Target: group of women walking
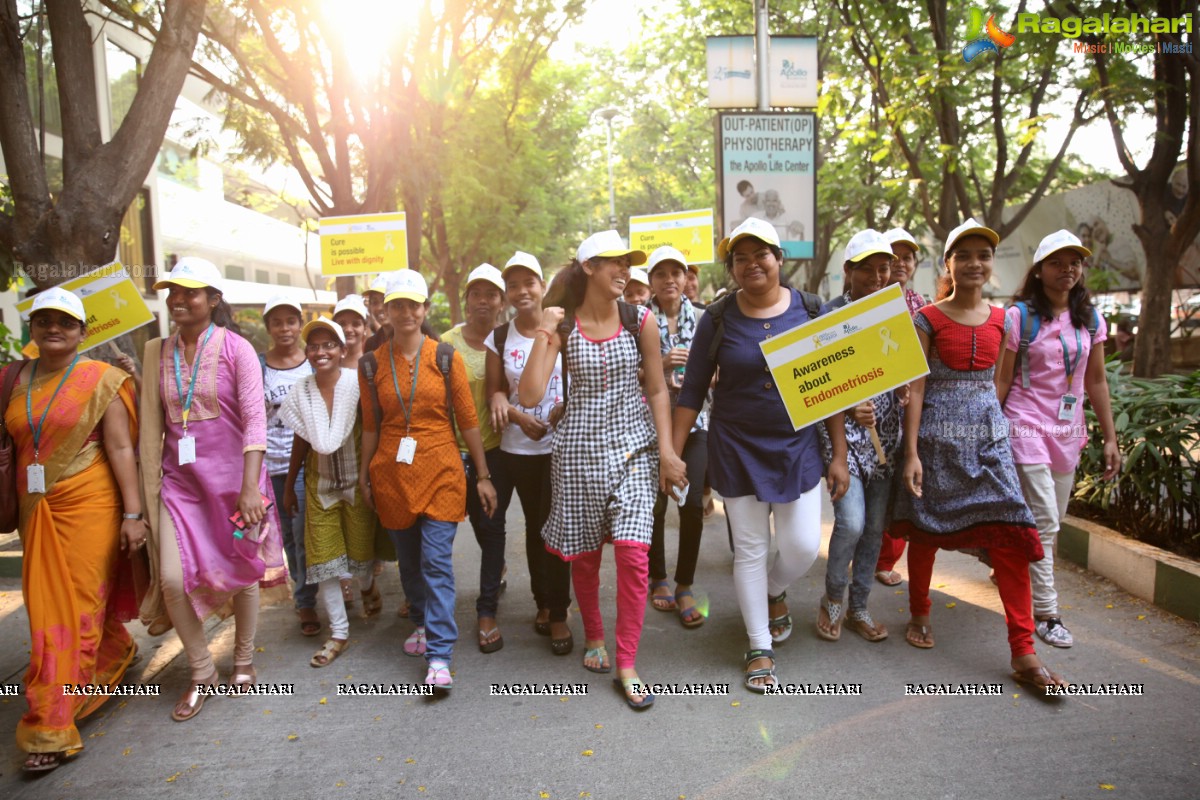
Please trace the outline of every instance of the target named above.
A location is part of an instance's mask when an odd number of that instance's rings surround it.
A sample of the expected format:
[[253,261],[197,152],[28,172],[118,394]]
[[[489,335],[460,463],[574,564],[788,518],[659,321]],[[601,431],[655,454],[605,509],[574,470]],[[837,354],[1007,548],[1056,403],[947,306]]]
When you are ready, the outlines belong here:
[[[906,294],[930,369],[927,377],[795,431],[759,347],[763,341],[910,276],[920,246],[906,231],[858,233],[845,250],[845,293],[829,304],[787,285],[775,226],[750,217],[717,248],[735,290],[704,310],[689,299],[690,264],[670,246],[648,254],[626,246],[614,230],[591,235],[548,288],[536,257],[519,251],[500,269],[482,264],[467,277],[465,324],[436,340],[429,329],[430,291],[419,273],[405,269],[304,325],[302,310],[280,298],[263,309],[272,347],[259,357],[232,320],[214,264],[185,257],[160,282],[175,332],[146,344],[140,390],[126,372],[80,355],[87,320],[78,297],[56,288],[35,296],[29,324],[40,355],[0,374],[5,429],[14,439],[32,654],[25,685],[29,708],[17,731],[28,770],[48,770],[83,748],[76,725],[104,699],[65,695],[64,684],[119,684],[137,650],[123,623],[139,613],[155,634],[175,628],[188,658],[191,682],[170,713],[177,722],[196,717],[220,676],[202,627],[205,617],[228,605],[236,618],[230,687],[253,686],[259,587],[283,582],[285,552],[301,634],[320,635],[319,599],[331,631],[310,664],[325,667],[350,646],[348,606],[357,580],[364,617],[380,613],[379,564],[397,558],[412,628],[402,651],[425,660],[425,684],[446,691],[458,632],[451,554],[458,523],[469,518],[481,551],[476,617],[480,652],[503,648],[498,609],[506,583],[504,514],[515,491],[524,511],[526,561],[537,612],[531,623],[557,656],[573,652],[568,613],[573,588],[584,628],[583,667],[610,674],[627,705],[642,710],[655,702],[636,665],[647,601],[694,629],[706,619],[693,593],[703,521],[702,488],[706,482],[723,497],[733,550],[735,588],[747,636],[743,682],[753,692],[779,686],[775,649],[794,629],[786,590],[814,564],[820,547],[822,483],[836,509],[824,592],[815,615],[817,636],[836,642],[845,626],[872,642],[889,636],[867,609],[872,576],[891,585],[902,577],[892,569],[907,539],[911,620],[904,639],[919,649],[934,647],[929,588],[937,549],[970,550],[992,566],[1005,612],[1015,678],[1043,689],[1064,684],[1033,651],[1033,633],[1059,648],[1072,645],[1054,594],[1051,554],[1084,438],[1082,393],[1098,412],[1109,479],[1121,468],[1103,370],[1104,325],[1092,308],[1080,275],[1088,250],[1065,230],[1044,239],[1014,307],[1005,313],[982,299],[999,236],[971,219],[951,233],[945,245],[943,287],[932,306]],[[615,653],[610,654],[598,591],[604,544],[616,561]],[[679,506],[679,546],[673,584],[667,580],[663,518],[670,503]],[[628,304],[631,270],[646,265],[647,304]],[[148,591],[135,592],[137,566],[149,569]],[[499,321],[506,300],[515,315]]]

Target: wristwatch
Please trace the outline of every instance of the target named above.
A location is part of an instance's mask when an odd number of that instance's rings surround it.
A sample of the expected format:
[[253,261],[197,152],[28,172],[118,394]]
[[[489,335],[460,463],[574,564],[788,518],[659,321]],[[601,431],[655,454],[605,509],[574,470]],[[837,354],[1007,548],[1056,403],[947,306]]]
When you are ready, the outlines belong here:
[[140,513],[133,514],[129,513],[123,513],[123,520],[141,520],[144,518],[144,514]]
[[477,477],[477,483],[486,480],[490,481],[492,478],[490,473],[485,475],[481,475]]

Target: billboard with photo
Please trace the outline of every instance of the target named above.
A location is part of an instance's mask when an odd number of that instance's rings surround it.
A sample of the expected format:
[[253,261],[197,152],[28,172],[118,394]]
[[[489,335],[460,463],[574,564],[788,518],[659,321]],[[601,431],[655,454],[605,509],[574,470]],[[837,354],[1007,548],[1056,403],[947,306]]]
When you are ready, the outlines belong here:
[[756,217],[772,223],[779,234],[786,258],[811,259],[815,252],[816,203],[816,115],[812,112],[785,113],[773,112],[722,112],[717,119],[717,157],[720,224],[719,239],[747,217]]

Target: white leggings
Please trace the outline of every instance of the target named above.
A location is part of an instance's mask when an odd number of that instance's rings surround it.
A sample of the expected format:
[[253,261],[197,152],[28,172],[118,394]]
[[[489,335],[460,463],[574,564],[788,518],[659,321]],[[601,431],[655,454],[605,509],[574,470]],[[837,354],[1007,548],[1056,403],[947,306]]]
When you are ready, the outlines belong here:
[[324,607],[329,620],[331,637],[342,640],[348,639],[349,631],[349,622],[340,582],[340,578],[331,578],[319,583],[319,597]]
[[[799,577],[806,573],[818,556],[821,534],[820,483],[790,503],[765,503],[751,495],[724,499],[726,514],[731,526],[734,548],[734,581],[751,649],[770,649],[772,644],[769,628],[768,597],[780,595]],[[771,527],[770,516],[774,514],[777,548],[774,558],[770,556]]]

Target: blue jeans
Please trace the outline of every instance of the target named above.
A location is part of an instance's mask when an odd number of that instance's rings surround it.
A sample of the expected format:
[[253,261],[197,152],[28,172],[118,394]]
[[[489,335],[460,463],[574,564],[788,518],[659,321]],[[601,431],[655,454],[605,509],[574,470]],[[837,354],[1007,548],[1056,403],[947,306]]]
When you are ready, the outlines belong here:
[[452,563],[452,549],[458,523],[434,520],[421,515],[412,527],[402,530],[386,529],[398,556],[401,581],[405,594],[411,605],[410,620],[417,626],[425,626],[427,647],[426,660],[450,661],[458,633],[455,618],[455,587]]
[[286,513],[283,507],[286,475],[274,475],[270,476],[275,497],[276,506],[282,527],[282,538],[288,569],[294,583],[294,603],[296,609],[315,609],[319,586],[306,584],[305,529],[305,511],[306,495],[304,481],[304,470],[301,469],[296,481],[294,489],[297,498],[298,512],[294,517]]
[[875,476],[865,484],[857,475],[851,474],[848,489],[845,495],[834,503],[835,521],[829,543],[826,579],[826,594],[831,601],[842,603],[848,580],[848,570],[853,562],[849,607],[850,611],[865,611],[880,550],[892,482],[889,478]]
[[495,618],[497,613],[501,583],[505,561],[506,532],[505,527],[507,509],[510,504],[514,488],[513,482],[506,472],[501,451],[499,447],[486,451],[485,456],[493,486],[497,494],[497,507],[491,516],[484,514],[477,490],[477,472],[469,454],[462,455],[467,481],[466,512],[481,551],[480,578],[480,591],[476,605],[477,616]]

